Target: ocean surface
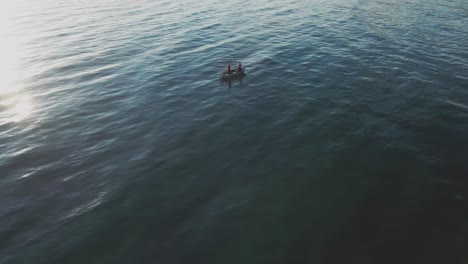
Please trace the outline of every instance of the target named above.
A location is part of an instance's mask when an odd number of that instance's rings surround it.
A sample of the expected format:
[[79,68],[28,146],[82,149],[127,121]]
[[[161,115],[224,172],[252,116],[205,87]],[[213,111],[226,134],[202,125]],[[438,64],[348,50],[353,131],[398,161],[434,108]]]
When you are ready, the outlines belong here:
[[[281,263],[413,263],[468,263],[468,44],[468,2],[464,0],[317,0],[199,1],[9,0],[1,2],[0,89],[0,263],[40,264],[90,263],[204,263],[240,264]],[[218,77],[227,65],[241,61],[247,71],[244,79],[222,82]]]

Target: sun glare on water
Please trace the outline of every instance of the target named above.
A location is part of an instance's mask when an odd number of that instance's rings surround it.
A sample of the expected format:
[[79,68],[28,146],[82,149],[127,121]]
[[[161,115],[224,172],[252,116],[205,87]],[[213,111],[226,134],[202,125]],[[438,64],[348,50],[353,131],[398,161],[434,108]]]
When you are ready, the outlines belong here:
[[30,97],[22,91],[18,76],[17,57],[17,47],[14,35],[14,26],[11,18],[15,11],[14,1],[7,0],[5,1],[0,1],[0,84],[0,123],[9,122],[19,122],[27,118],[30,114],[32,110],[32,102]]

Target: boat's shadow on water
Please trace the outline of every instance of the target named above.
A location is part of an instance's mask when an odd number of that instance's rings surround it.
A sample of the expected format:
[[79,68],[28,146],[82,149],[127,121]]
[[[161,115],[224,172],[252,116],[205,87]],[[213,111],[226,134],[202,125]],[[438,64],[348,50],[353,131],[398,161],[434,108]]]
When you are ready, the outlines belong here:
[[243,80],[245,77],[245,75],[242,76],[234,79],[227,80],[223,79],[220,79],[220,83],[223,85],[227,85],[229,89],[232,88],[233,83],[236,84],[241,85],[243,84]]

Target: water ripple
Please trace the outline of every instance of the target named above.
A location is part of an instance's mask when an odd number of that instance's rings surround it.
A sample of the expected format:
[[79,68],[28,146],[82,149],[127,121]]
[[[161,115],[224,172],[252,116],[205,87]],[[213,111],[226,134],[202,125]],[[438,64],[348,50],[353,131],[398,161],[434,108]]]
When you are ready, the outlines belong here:
[[[259,262],[295,262],[285,256],[315,255],[313,246],[301,251],[303,245],[316,245],[323,250],[334,234],[323,231],[344,228],[334,219],[351,219],[351,213],[373,189],[402,203],[395,205],[382,198],[386,206],[412,208],[393,193],[420,194],[415,203],[427,201],[430,194],[420,191],[438,181],[464,186],[466,146],[468,60],[467,51],[467,5],[463,0],[441,1],[402,0],[394,2],[370,0],[258,1],[248,3],[235,0],[221,3],[213,0],[195,1],[70,1],[44,0],[35,2],[20,0],[8,20],[12,27],[7,34],[15,52],[15,77],[0,93],[0,221],[0,263],[31,262],[39,263],[142,262],[140,255],[159,263],[181,263],[187,258],[199,263],[237,262],[251,261],[248,248],[258,252]],[[229,63],[234,65],[241,60],[247,73],[244,79],[220,83],[219,73]],[[257,246],[283,240],[273,258],[259,256],[272,250]],[[232,245],[230,241],[255,241],[242,248]],[[328,211],[336,211],[336,216],[326,218]],[[316,238],[313,243],[299,233]],[[214,249],[219,259],[209,259]],[[357,225],[364,237],[367,229]],[[370,205],[369,211],[382,212]],[[228,241],[217,245],[212,241]]]

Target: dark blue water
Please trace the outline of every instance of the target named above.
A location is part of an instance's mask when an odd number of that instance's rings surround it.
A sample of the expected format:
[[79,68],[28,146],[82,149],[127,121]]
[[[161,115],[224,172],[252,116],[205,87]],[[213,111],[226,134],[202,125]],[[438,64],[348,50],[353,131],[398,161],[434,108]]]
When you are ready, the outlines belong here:
[[[23,0],[3,3],[0,94],[0,263],[397,263],[468,263],[468,223],[468,4],[465,0],[400,0],[394,1],[350,0],[171,1],[93,1]],[[247,70],[245,78],[222,83],[218,77],[226,65],[241,61]]]

